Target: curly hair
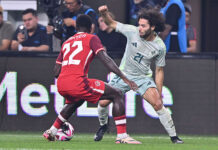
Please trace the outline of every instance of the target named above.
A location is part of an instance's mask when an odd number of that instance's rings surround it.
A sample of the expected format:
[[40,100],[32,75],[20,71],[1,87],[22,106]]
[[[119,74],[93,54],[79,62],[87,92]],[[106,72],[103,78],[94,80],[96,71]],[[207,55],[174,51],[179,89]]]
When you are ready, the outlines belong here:
[[165,27],[165,19],[162,13],[161,13],[156,9],[143,9],[141,10],[140,11],[138,17],[138,22],[140,19],[144,19],[148,20],[148,21],[150,25],[151,26],[155,26],[155,27],[154,31],[156,32],[160,32],[164,31]]

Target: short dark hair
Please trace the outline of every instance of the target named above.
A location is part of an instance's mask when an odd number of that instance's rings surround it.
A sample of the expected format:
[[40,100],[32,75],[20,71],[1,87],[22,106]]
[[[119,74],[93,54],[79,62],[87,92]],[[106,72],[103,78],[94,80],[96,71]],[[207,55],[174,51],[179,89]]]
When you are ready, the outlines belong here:
[[161,13],[156,9],[142,9],[139,13],[138,18],[138,22],[140,19],[144,19],[148,20],[148,21],[150,25],[151,26],[155,26],[155,27],[154,31],[156,32],[160,32],[164,31],[165,27],[165,19],[162,13]]
[[86,31],[83,32],[90,32],[91,31],[92,21],[90,16],[82,14],[81,16],[80,14],[76,20],[76,28],[79,32],[81,29]]
[[22,12],[22,16],[27,14],[30,13],[34,16],[35,16],[36,18],[37,14],[36,10],[29,8],[27,9]]

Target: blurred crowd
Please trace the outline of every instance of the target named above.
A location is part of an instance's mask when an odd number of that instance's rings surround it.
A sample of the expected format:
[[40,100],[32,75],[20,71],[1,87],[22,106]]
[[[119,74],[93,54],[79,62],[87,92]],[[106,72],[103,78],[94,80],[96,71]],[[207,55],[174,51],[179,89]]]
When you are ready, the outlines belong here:
[[[55,44],[61,46],[63,42],[76,33],[75,24],[76,18],[81,14],[88,14],[92,19],[92,33],[98,35],[108,52],[119,53],[124,53],[126,42],[126,38],[121,34],[116,32],[107,26],[103,19],[94,9],[87,5],[81,0],[63,0],[63,5],[66,9],[61,12],[60,16],[55,18],[46,26],[41,25],[38,18],[37,11],[33,9],[27,9],[22,12],[22,21],[24,22],[15,29],[12,24],[8,21],[3,20],[3,9],[0,5],[0,51],[33,51],[50,52],[54,51]],[[130,24],[137,25],[137,17],[141,9],[155,9],[162,12],[165,18],[165,31],[158,33],[165,43],[167,48],[167,52],[189,53],[193,53],[197,52],[197,46],[196,29],[191,24],[191,18],[192,10],[191,5],[184,0],[129,0],[129,10]],[[111,13],[111,17],[114,18],[114,14]]]

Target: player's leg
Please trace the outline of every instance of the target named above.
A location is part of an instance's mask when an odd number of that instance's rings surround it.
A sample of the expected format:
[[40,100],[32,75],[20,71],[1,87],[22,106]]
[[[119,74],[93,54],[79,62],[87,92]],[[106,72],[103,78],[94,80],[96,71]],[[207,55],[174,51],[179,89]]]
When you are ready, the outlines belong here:
[[94,141],[101,141],[105,133],[108,129],[108,120],[109,116],[108,118],[109,114],[108,116],[109,112],[109,106],[107,106],[103,107],[98,104],[98,117],[100,125],[100,126],[94,137]]
[[148,88],[143,96],[143,98],[149,102],[153,107],[157,113],[159,117],[161,123],[164,127],[167,132],[171,138],[171,140],[173,143],[177,143],[180,144],[184,142],[182,140],[178,138],[175,128],[174,123],[170,114],[166,108],[164,107],[161,96],[160,95],[156,88],[152,87],[153,88]]
[[98,117],[100,125],[101,126],[107,125],[108,123],[108,118],[109,110],[109,106],[101,107],[103,106],[98,105],[98,112],[99,116]]
[[81,101],[69,103],[70,104],[65,104],[63,108],[58,116],[54,122],[50,129],[46,130],[43,135],[44,137],[50,141],[54,141],[55,139],[55,135],[56,135],[59,128],[61,128],[61,127],[64,123],[65,122],[69,119],[71,115],[75,112],[77,108],[81,106],[83,104],[84,100],[81,100]]
[[105,89],[104,93],[100,99],[99,104],[99,105],[103,107],[108,106],[112,101],[113,105],[112,111],[113,119],[114,119],[117,130],[117,138],[116,143],[122,143],[137,144],[141,144],[141,142],[135,140],[128,136],[126,129],[126,121],[125,108],[125,104],[123,99],[124,97],[123,93],[119,90],[105,83]]
[[[108,128],[109,108],[110,107],[106,106],[103,107],[98,104],[98,117],[100,125],[100,126],[94,138],[95,141],[99,141],[102,140],[103,137],[105,132],[106,132]],[[113,79],[110,81],[109,85],[111,85],[113,87],[120,89],[122,89],[122,92],[125,93],[125,91],[129,91],[130,89],[126,83],[124,83],[122,79],[116,75],[115,75]]]

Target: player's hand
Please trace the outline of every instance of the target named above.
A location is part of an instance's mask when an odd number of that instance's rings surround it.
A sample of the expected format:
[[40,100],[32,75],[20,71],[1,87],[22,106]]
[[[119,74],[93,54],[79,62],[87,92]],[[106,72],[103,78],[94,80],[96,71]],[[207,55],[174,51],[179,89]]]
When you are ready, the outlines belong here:
[[106,14],[104,13],[108,12],[108,7],[105,5],[101,6],[98,8],[99,13],[102,14]]
[[25,35],[21,33],[18,33],[17,36],[18,42],[20,43],[24,42],[25,39]]
[[75,28],[75,21],[71,18],[66,18],[64,19],[64,23],[67,27],[71,26],[74,26]]
[[133,81],[127,79],[127,78],[122,80],[124,81],[124,82],[129,85],[130,88],[134,91],[136,91],[138,88],[137,84]]

